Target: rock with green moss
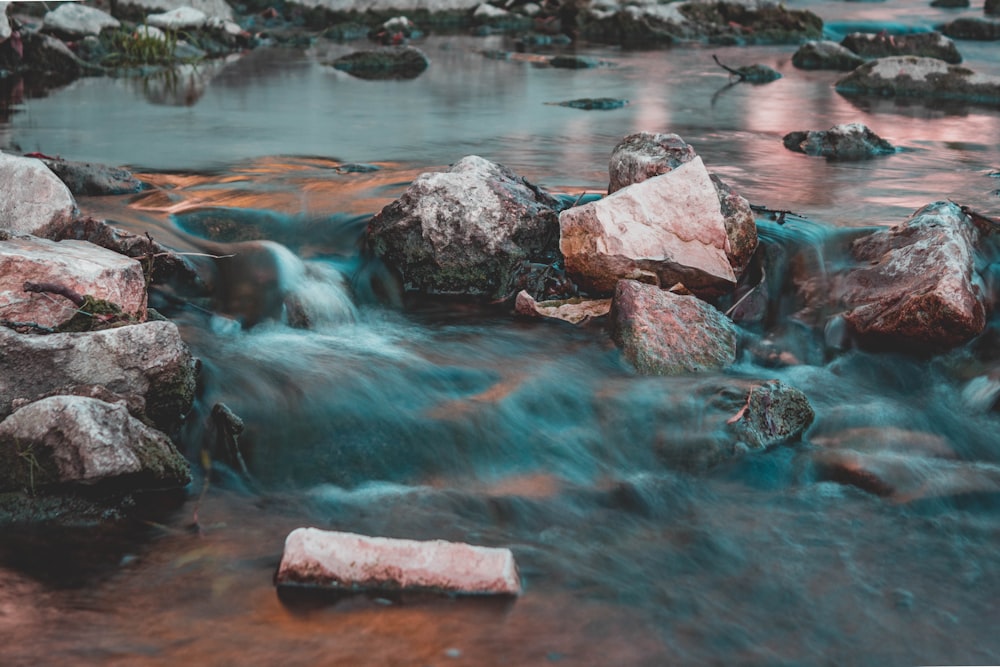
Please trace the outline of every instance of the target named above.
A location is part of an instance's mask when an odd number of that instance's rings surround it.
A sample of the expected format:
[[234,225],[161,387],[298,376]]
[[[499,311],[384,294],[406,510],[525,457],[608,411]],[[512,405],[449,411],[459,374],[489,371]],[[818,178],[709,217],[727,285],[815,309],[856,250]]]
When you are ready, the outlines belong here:
[[840,93],[849,96],[908,97],[985,104],[993,106],[1000,104],[1000,77],[980,74],[961,66],[950,65],[939,59],[908,56],[881,58],[861,66],[836,82],[836,90]]

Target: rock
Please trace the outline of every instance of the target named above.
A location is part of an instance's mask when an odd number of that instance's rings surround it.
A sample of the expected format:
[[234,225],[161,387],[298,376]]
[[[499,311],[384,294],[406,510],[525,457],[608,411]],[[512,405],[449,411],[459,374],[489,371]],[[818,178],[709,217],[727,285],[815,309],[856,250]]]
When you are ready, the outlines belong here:
[[856,32],[848,35],[841,41],[841,45],[860,56],[868,58],[881,58],[891,56],[911,56],[936,58],[955,65],[963,61],[953,41],[938,32],[914,33],[899,35],[877,34]]
[[933,0],[930,5],[931,7],[942,8],[968,8],[970,5],[970,0]]
[[[681,164],[692,161],[696,156],[696,151],[677,134],[638,132],[625,137],[615,147],[609,160],[609,195],[627,186],[670,171]],[[757,233],[754,215],[747,200],[736,193],[714,174],[709,174],[717,193],[727,235],[730,242],[727,254],[735,274],[739,276],[743,273],[757,247]]]
[[157,428],[171,434],[178,427],[193,403],[197,365],[174,324],[166,321],[151,322],[93,332],[40,335],[19,334],[5,327],[0,327],[0,348],[5,352],[0,358],[0,419],[10,414],[15,399],[33,400],[40,396],[52,394],[61,388],[82,385],[97,385],[123,396],[137,396],[144,402],[147,416]]
[[0,229],[17,234],[30,234],[43,235],[47,228],[65,223],[77,215],[76,203],[67,187],[39,160],[0,153]]
[[144,24],[139,26],[138,26],[133,34],[141,38],[152,39],[160,41],[166,41],[166,33],[159,28],[149,25]]
[[66,83],[78,78],[89,66],[81,60],[60,40],[52,36],[36,32],[21,30],[18,34],[21,40],[21,56],[13,49],[5,50],[9,58],[12,52],[16,62],[5,62],[6,58],[0,55],[0,69],[6,69],[10,71],[27,72],[40,76],[45,85],[58,85]]
[[408,288],[431,293],[482,295],[492,299],[503,299],[513,295],[525,262],[551,262],[558,238],[557,200],[503,166],[476,156],[468,156],[459,161],[446,172],[421,174],[399,199],[387,206],[370,221],[366,233],[366,245],[380,258],[399,272]]
[[984,0],[984,13],[987,15],[1000,16],[1000,0]]
[[795,67],[806,70],[821,70],[850,71],[863,64],[865,60],[853,52],[836,42],[824,40],[819,42],[814,40],[807,42],[800,47],[792,57],[792,63]]
[[474,595],[519,595],[521,591],[520,579],[512,552],[508,549],[483,547],[440,540],[424,541],[371,537],[349,533],[324,531],[313,528],[300,528],[291,532],[286,539],[284,551],[275,579],[277,586],[307,586],[329,588],[344,591],[387,590],[415,590]]
[[863,265],[848,272],[841,285],[840,298],[848,309],[844,317],[856,334],[875,341],[896,341],[933,349],[948,348],[965,343],[983,331],[987,307],[985,289],[981,277],[975,272],[975,249],[978,233],[971,219],[952,202],[935,202],[918,210],[906,221],[894,227],[856,240],[852,245],[853,257]]
[[331,66],[359,78],[371,80],[392,79],[412,79],[420,75],[428,66],[430,61],[423,52],[413,46],[401,46],[355,52],[338,58],[332,62]]
[[988,104],[1000,104],[1000,77],[977,74],[961,66],[950,65],[938,59],[903,56],[878,59],[859,67],[836,83],[836,90],[843,95],[866,95],[934,98]]
[[719,294],[731,289],[736,279],[727,255],[729,241],[715,188],[699,156],[666,173],[619,190],[603,199],[563,211],[559,217],[561,235],[560,249],[564,256],[566,272],[578,285],[594,294],[611,293],[619,279],[637,279],[666,287],[680,282],[697,294]]
[[0,2],[0,43],[6,41],[12,34],[12,29],[7,16],[7,9],[10,3],[8,2]]
[[555,68],[572,69],[587,69],[599,67],[600,62],[593,58],[582,56],[564,54],[552,57],[548,59],[549,65]]
[[860,123],[851,123],[835,126],[825,131],[798,131],[787,134],[783,139],[784,146],[790,150],[815,156],[822,156],[832,160],[859,160],[871,158],[880,155],[892,154],[897,151],[889,142],[878,136],[866,126]]
[[124,407],[81,396],[53,396],[26,405],[0,423],[0,491],[27,491],[31,493],[61,484],[112,485],[118,490],[158,487],[180,487],[190,482],[190,467],[166,435],[134,419]]
[[104,11],[78,3],[64,3],[45,14],[42,27],[44,31],[68,38],[77,38],[87,35],[99,35],[105,28],[117,28],[121,25],[119,21]]
[[730,429],[734,431],[743,442],[754,448],[764,448],[800,438],[803,433],[813,422],[815,414],[805,395],[800,391],[777,380],[752,385],[748,391],[745,405],[728,422]]
[[119,15],[141,24],[146,16],[151,13],[167,13],[177,9],[190,8],[200,11],[207,17],[217,17],[232,21],[235,17],[233,10],[226,0],[116,0]]
[[662,290],[655,286],[631,280],[621,280],[617,285],[612,303],[612,337],[623,350],[624,355],[642,375],[673,375],[719,369],[731,364],[735,360],[737,328],[715,308],[693,296],[680,295]]
[[137,179],[128,170],[107,166],[101,164],[42,158],[42,162],[67,186],[72,194],[85,196],[118,195],[139,192],[143,187],[143,183]]
[[950,38],[980,41],[993,41],[1000,40],[1000,21],[990,19],[973,17],[961,17],[936,28]]
[[146,18],[146,24],[164,30],[172,31],[197,30],[205,26],[208,17],[205,12],[186,6],[181,7],[159,14],[149,14]]
[[629,104],[629,100],[614,98],[605,98],[582,98],[554,103],[554,105],[586,110],[611,110],[624,107]]
[[19,322],[33,322],[44,327],[55,328],[68,323],[77,313],[80,306],[64,296],[53,293],[29,293],[24,291],[25,283],[48,284],[67,289],[80,296],[90,296],[118,305],[127,317],[140,321],[145,320],[146,302],[146,287],[142,268],[139,262],[84,241],[64,241],[59,243],[34,237],[14,237],[0,243],[0,319]]
[[611,299],[604,299],[590,300],[578,298],[557,300],[537,301],[526,291],[522,290],[517,295],[515,302],[515,310],[518,314],[536,317],[543,317],[557,319],[569,322],[573,324],[584,324],[595,318],[602,317],[609,313],[611,306]]

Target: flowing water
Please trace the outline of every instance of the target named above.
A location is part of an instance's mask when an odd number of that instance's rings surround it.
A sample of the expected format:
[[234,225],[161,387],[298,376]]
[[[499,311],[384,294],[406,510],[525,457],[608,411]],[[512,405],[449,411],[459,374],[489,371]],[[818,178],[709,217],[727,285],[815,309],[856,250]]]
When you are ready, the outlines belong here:
[[[477,52],[506,46],[500,37],[431,36],[420,43],[434,64],[415,81],[359,81],[320,63],[350,46],[323,43],[306,50],[264,48],[229,61],[148,80],[84,79],[44,96],[13,100],[0,123],[0,147],[129,166],[154,187],[135,196],[79,199],[82,210],[185,251],[246,257],[214,275],[220,299],[208,307],[154,294],[203,363],[201,391],[180,443],[194,463],[212,437],[208,412],[222,401],[246,421],[239,446],[249,474],[217,458],[206,494],[200,472],[183,507],[152,524],[114,534],[10,535],[0,553],[0,663],[7,665],[331,665],[998,664],[1000,510],[993,496],[916,494],[919,502],[895,502],[819,478],[809,459],[824,438],[916,442],[960,461],[1000,464],[1000,418],[990,410],[989,371],[997,371],[995,334],[936,360],[854,350],[832,355],[818,336],[781,312],[749,334],[739,362],[726,372],[679,378],[637,377],[610,342],[605,327],[520,320],[496,306],[404,296],[358,249],[367,218],[401,193],[417,175],[478,153],[567,198],[607,188],[607,155],[622,136],[637,130],[676,132],[694,146],[708,166],[753,203],[796,212],[783,226],[762,216],[761,237],[818,272],[835,268],[852,233],[899,222],[923,204],[948,197],[993,217],[1000,214],[1000,109],[845,99],[831,89],[838,75],[792,68],[793,47],[681,48],[656,52],[579,49],[614,65],[579,72],[539,67],[526,56],[500,62]],[[271,580],[289,530],[306,525],[393,537],[450,539],[513,548],[526,588],[517,601],[351,598],[332,605],[279,599]],[[803,442],[733,457],[715,466],[706,453],[725,445],[732,387],[776,377],[806,393],[818,416]],[[863,121],[902,150],[865,163],[838,163],[791,153],[780,144],[785,132]],[[880,3],[803,2],[827,20],[925,29],[950,15],[918,3],[890,0]],[[710,59],[714,52],[727,64],[769,63],[785,76],[768,86],[734,85]],[[1000,75],[995,42],[958,44],[972,70]],[[622,110],[586,112],[545,103],[602,95],[631,100]],[[293,329],[266,295],[293,293],[312,326]],[[762,341],[801,363],[771,364],[749,350]]]

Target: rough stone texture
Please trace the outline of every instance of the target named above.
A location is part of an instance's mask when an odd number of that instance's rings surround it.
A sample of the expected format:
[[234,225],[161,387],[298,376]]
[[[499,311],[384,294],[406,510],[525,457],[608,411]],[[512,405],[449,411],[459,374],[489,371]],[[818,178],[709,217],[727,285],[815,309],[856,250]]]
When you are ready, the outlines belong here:
[[[639,132],[627,136],[614,148],[609,163],[609,194],[627,186],[670,171],[696,157],[695,149],[675,134]],[[730,242],[727,255],[737,277],[743,273],[756,249],[758,240],[755,219],[748,201],[736,193],[716,175],[709,174],[716,189],[727,234]]]
[[961,66],[950,65],[938,59],[904,56],[879,59],[858,67],[836,83],[836,91],[846,95],[859,95],[921,97],[991,104],[1000,103],[1000,77],[977,74]]
[[547,260],[554,252],[558,237],[557,201],[507,168],[477,156],[467,156],[445,172],[421,174],[403,195],[372,218],[366,232],[367,245],[374,253],[399,272],[408,288],[426,292],[483,295],[496,299],[511,297],[526,262]]
[[59,159],[42,159],[43,163],[65,184],[73,195],[93,196],[126,194],[140,191],[144,185],[138,180],[127,170],[100,164],[70,161]]
[[63,388],[81,385],[97,385],[123,396],[138,396],[145,402],[147,416],[157,428],[171,434],[180,424],[192,405],[196,376],[196,363],[174,324],[166,321],[152,321],[146,323],[93,332],[40,335],[21,334],[0,326],[0,348],[5,352],[0,358],[0,418],[9,415],[15,399],[33,400]]
[[65,296],[48,293],[26,293],[23,288],[25,282],[50,284],[69,289],[81,296],[89,295],[118,305],[127,316],[140,320],[145,319],[146,303],[146,290],[142,267],[138,261],[83,241],[68,241],[56,242],[33,237],[14,237],[0,243],[0,319],[21,322],[33,322],[46,327],[56,327],[67,322],[76,314],[78,306]]
[[44,234],[48,227],[69,222],[77,213],[76,203],[68,188],[39,160],[0,153],[0,229],[17,234]]
[[691,291],[701,294],[718,294],[732,288],[736,279],[727,255],[730,245],[714,184],[699,157],[695,158],[666,173],[619,190],[603,199],[563,211],[559,218],[561,234],[560,247],[564,257],[566,272],[582,288],[596,294],[611,293],[619,279],[639,279],[667,288],[680,281]]
[[611,307],[611,299],[604,299],[588,300],[579,298],[564,300],[537,301],[526,291],[522,290],[517,296],[515,302],[515,310],[518,314],[536,317],[543,317],[557,319],[569,322],[573,324],[583,324],[595,318],[607,315]]
[[310,586],[354,591],[385,589],[422,590],[475,595],[519,595],[521,591],[520,579],[512,552],[508,549],[483,547],[440,540],[422,541],[377,537],[307,528],[300,528],[291,532],[286,539],[283,556],[274,580],[277,585]]
[[882,155],[895,153],[896,149],[887,141],[878,136],[866,126],[860,123],[852,123],[835,126],[825,131],[798,131],[787,134],[783,139],[785,147],[793,151],[815,156],[822,156],[832,160],[860,160]]
[[330,63],[331,66],[359,78],[371,80],[390,79],[408,79],[418,77],[428,66],[430,61],[423,52],[413,46],[396,46],[355,52],[338,58]]
[[16,49],[4,49],[0,59],[0,69],[4,69],[38,75],[46,85],[59,85],[70,82],[80,76],[89,66],[72,52],[63,41],[52,36],[38,32],[22,30],[19,34],[21,38],[23,55],[19,55]]
[[951,38],[958,39],[981,41],[993,41],[1000,40],[1000,21],[992,19],[973,17],[962,17],[938,27],[941,32]]
[[863,337],[901,341],[932,348],[945,348],[963,344],[983,331],[985,326],[986,296],[982,280],[975,270],[975,249],[978,233],[972,221],[952,202],[936,202],[919,209],[906,222],[857,240],[852,245],[853,256],[863,265],[848,272],[844,278],[839,297],[848,309],[844,317],[854,331]]
[[203,28],[209,16],[203,11],[189,7],[179,7],[160,14],[149,14],[146,18],[146,23],[151,26],[165,30],[194,30]]
[[53,396],[29,404],[0,422],[0,491],[34,491],[55,485],[73,483],[90,485],[115,483],[116,487],[137,488],[185,486],[190,480],[189,465],[165,435],[133,418],[124,406],[80,396]]
[[800,391],[777,380],[771,380],[763,383],[752,385],[747,394],[746,404],[729,424],[730,428],[739,436],[742,441],[754,448],[764,448],[800,438],[803,433],[813,422],[815,414],[805,395]]
[[612,303],[611,315],[613,328],[612,335],[617,344],[622,347],[625,356],[641,374],[656,375],[673,375],[719,369],[731,364],[735,359],[737,332],[735,325],[712,306],[695,297],[670,293],[655,286],[629,280],[623,280],[618,283]]
[[150,13],[154,12],[165,13],[177,9],[187,7],[202,11],[206,16],[213,16],[231,20],[235,18],[233,10],[225,0],[117,0],[119,12],[123,13],[136,22],[141,23],[143,18]]
[[841,45],[860,56],[868,58],[880,58],[892,56],[911,56],[936,58],[951,64],[962,63],[962,57],[952,40],[938,32],[914,33],[899,35],[876,34],[859,32],[849,34],[841,41]]
[[826,40],[820,41],[813,40],[801,45],[792,58],[792,63],[795,67],[806,70],[821,70],[850,71],[863,64],[866,60],[838,43]]
[[78,3],[65,3],[46,13],[43,20],[43,30],[70,37],[81,37],[87,35],[99,35],[104,28],[117,28],[121,25],[119,21],[104,11]]

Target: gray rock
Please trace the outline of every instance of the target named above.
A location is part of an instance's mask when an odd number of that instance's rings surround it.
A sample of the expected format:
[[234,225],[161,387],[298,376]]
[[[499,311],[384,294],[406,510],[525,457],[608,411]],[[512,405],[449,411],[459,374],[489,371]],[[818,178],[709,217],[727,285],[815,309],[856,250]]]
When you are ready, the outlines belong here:
[[777,380],[772,380],[751,385],[746,395],[746,402],[728,422],[730,429],[736,433],[740,440],[754,448],[763,448],[798,439],[813,422],[815,414],[805,395],[800,391]]
[[864,95],[932,98],[989,104],[1000,104],[1000,77],[978,74],[964,67],[948,64],[938,59],[902,56],[878,59],[859,67],[836,83],[836,90],[845,95]]
[[140,191],[144,185],[127,170],[100,164],[43,158],[42,162],[66,184],[72,194],[87,196],[116,195],[134,193]]
[[[693,147],[676,134],[638,132],[625,137],[615,147],[609,160],[609,194],[627,186],[667,172],[694,159],[697,155]],[[756,249],[758,241],[755,218],[747,200],[735,192],[716,175],[709,173],[717,193],[729,243],[727,255],[737,278],[743,273]]]
[[118,11],[137,23],[141,23],[143,18],[152,13],[164,13],[181,8],[192,8],[200,11],[209,17],[217,17],[232,21],[235,17],[233,10],[225,0],[117,0]]
[[887,141],[877,135],[865,125],[858,123],[851,123],[836,126],[825,131],[798,131],[787,134],[783,139],[785,147],[793,151],[815,156],[822,156],[832,160],[860,160],[895,153],[896,149]]
[[149,14],[146,18],[146,24],[164,30],[174,31],[187,30],[197,30],[205,26],[208,16],[205,12],[189,6],[183,6],[160,14]]
[[1000,40],[1000,21],[992,19],[973,17],[962,17],[938,27],[941,32],[951,38],[978,41],[993,41]]
[[849,34],[842,40],[841,45],[860,56],[868,58],[880,58],[892,56],[911,56],[936,58],[951,64],[962,63],[962,57],[952,40],[938,32],[920,33],[913,33],[901,35],[888,35],[884,33],[875,34],[858,32]]
[[477,156],[467,156],[445,172],[421,174],[403,195],[371,219],[366,232],[366,243],[376,256],[398,271],[409,288],[425,292],[482,295],[496,300],[513,296],[525,262],[542,261],[553,254],[558,238],[557,201],[507,168]]
[[605,198],[563,211],[560,215],[560,249],[563,255],[567,274],[582,288],[596,295],[611,293],[620,279],[637,279],[667,288],[680,281],[693,292],[706,295],[722,293],[732,288],[737,279],[728,258],[729,242],[716,189],[700,158],[695,158],[665,173],[619,190]]
[[0,2],[0,42],[3,42],[12,35],[12,29],[10,25],[9,20],[7,17],[7,9],[11,2]]
[[39,160],[0,153],[0,229],[17,234],[29,234],[44,235],[46,228],[66,223],[77,215],[76,203],[67,187]]
[[623,349],[624,355],[642,375],[673,375],[721,369],[735,361],[737,334],[736,326],[712,306],[693,296],[674,294],[650,285],[631,280],[622,280],[618,284],[613,297],[611,315],[614,341]]
[[820,41],[813,40],[801,45],[792,58],[792,63],[795,67],[806,70],[821,70],[850,71],[863,64],[866,60],[838,43],[826,40]]
[[329,64],[334,68],[348,73],[355,77],[370,80],[393,79],[410,79],[419,76],[428,66],[430,61],[423,52],[413,46],[401,46],[359,51],[337,58]]
[[854,258],[862,264],[847,273],[837,293],[841,301],[848,309],[844,317],[857,335],[877,341],[894,341],[934,349],[948,348],[965,343],[983,331],[987,306],[985,286],[975,267],[978,233],[972,220],[951,202],[935,202],[918,210],[906,221],[894,227],[856,240],[851,247]]
[[65,3],[46,13],[43,20],[43,30],[67,37],[81,37],[87,35],[98,35],[106,28],[117,28],[121,25],[119,21],[104,11],[78,3]]
[[81,76],[89,67],[68,48],[64,42],[50,35],[22,30],[20,33],[22,42],[23,56],[17,66],[8,68],[40,75],[46,83],[53,85],[69,82]]
[[124,406],[80,396],[53,396],[29,404],[0,422],[0,491],[27,491],[31,493],[66,484],[113,486],[116,492],[141,488],[185,486],[190,480],[190,467],[166,435],[132,418]]
[[0,326],[0,348],[5,352],[0,358],[0,418],[10,415],[15,399],[33,400],[40,396],[49,395],[63,387],[82,385],[99,385],[119,395],[140,397],[146,407],[146,415],[157,428],[171,434],[180,424],[192,405],[197,369],[196,363],[173,322],[156,321],[94,332],[41,335],[20,334]]
[[55,328],[68,323],[77,313],[80,305],[65,296],[51,292],[25,292],[25,283],[53,285],[79,295],[108,301],[118,306],[125,316],[140,321],[145,320],[147,295],[143,271],[140,262],[84,241],[63,241],[58,243],[44,239],[27,236],[0,241],[0,319],[21,322],[32,322],[42,326]]

